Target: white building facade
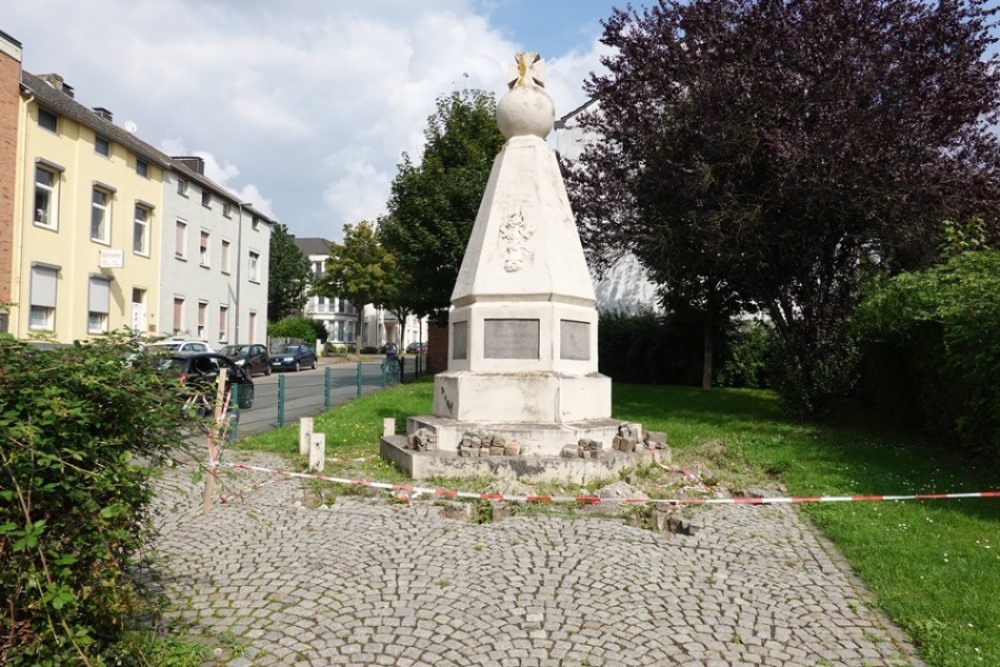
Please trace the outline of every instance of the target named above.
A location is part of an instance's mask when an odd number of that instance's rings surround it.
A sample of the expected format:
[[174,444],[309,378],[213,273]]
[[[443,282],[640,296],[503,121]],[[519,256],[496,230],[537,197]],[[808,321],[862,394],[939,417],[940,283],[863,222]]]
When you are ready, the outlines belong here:
[[200,158],[178,158],[170,160],[175,169],[165,171],[161,236],[161,273],[159,319],[165,332],[207,341],[212,345],[263,343],[266,339],[269,251],[273,221],[203,176],[203,163]]

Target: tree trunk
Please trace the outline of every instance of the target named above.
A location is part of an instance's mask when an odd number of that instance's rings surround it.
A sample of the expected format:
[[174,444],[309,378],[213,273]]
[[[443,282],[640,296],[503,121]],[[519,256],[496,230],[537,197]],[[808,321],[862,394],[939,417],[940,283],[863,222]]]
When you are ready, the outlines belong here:
[[712,387],[713,363],[713,319],[711,305],[706,310],[704,318],[703,343],[703,364],[702,387],[702,391],[710,391]]

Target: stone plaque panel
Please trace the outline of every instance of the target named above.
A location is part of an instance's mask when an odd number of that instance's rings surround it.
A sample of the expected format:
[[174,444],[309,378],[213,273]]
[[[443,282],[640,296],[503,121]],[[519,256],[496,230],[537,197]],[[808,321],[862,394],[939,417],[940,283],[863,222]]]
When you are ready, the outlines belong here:
[[570,320],[561,320],[560,333],[560,358],[568,360],[590,360],[590,323]]
[[485,319],[484,324],[484,357],[491,359],[539,359],[540,339],[540,323],[538,319]]
[[461,321],[452,323],[453,353],[453,359],[458,360],[464,360],[468,358],[468,321]]

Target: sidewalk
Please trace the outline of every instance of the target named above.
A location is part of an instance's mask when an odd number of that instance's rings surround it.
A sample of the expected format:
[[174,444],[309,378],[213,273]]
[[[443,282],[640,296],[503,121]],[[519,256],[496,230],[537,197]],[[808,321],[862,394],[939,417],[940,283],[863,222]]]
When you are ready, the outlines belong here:
[[[190,624],[190,633],[217,641],[215,666],[288,665],[318,667],[322,665],[504,665],[530,667],[566,665],[673,665],[695,667],[813,667],[820,665],[883,667],[921,664],[899,632],[865,604],[867,596],[834,549],[790,506],[716,506],[685,509],[686,519],[701,528],[692,536],[662,534],[626,526],[620,519],[521,514],[483,525],[447,518],[432,500],[403,505],[381,498],[344,497],[330,508],[304,509],[304,489],[295,481],[278,481],[248,492],[244,500],[215,506],[209,515],[201,515],[201,488],[191,484],[191,470],[171,469],[158,483],[159,552],[164,587],[177,617]],[[240,474],[225,483],[245,489],[266,479]],[[256,455],[252,462],[279,469],[288,464],[275,455]]]

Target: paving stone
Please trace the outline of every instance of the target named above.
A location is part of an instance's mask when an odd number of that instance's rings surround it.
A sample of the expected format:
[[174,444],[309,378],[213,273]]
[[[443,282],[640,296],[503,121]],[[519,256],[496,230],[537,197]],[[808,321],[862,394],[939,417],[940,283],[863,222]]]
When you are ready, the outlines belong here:
[[[226,667],[285,665],[513,665],[527,667],[580,664],[799,667],[828,663],[880,667],[921,663],[899,632],[857,599],[864,595],[835,552],[794,507],[709,506],[692,509],[691,523],[701,528],[694,536],[660,535],[606,519],[516,515],[491,524],[475,525],[441,517],[429,501],[417,510],[382,499],[345,498],[325,510],[302,509],[303,486],[290,479],[247,492],[243,500],[215,506],[209,515],[201,515],[201,488],[192,483],[191,468],[178,467],[156,479],[157,569],[177,620],[206,635],[230,632],[247,650]],[[260,454],[249,458],[254,465],[289,469],[280,456]],[[256,479],[236,475],[226,484],[247,489]]]

